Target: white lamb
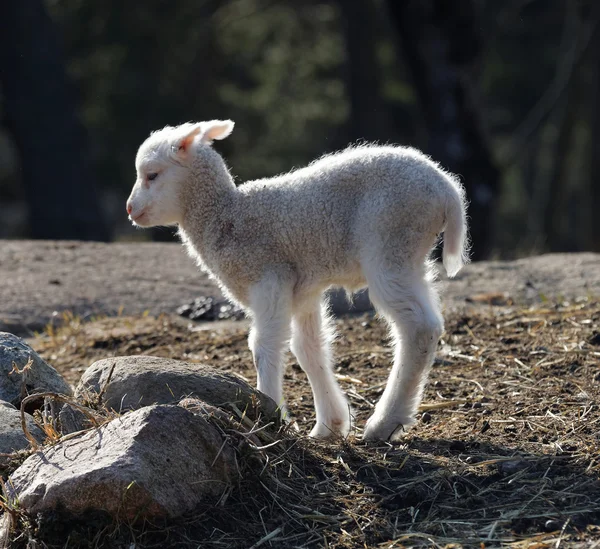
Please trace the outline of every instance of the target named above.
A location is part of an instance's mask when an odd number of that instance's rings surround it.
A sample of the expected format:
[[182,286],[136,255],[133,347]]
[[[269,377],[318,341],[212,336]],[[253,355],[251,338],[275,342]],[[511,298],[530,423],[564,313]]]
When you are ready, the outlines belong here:
[[334,331],[322,293],[331,286],[341,286],[352,292],[368,286],[373,305],[389,324],[395,347],[394,362],[386,388],[363,432],[365,440],[387,440],[413,423],[443,325],[428,254],[444,230],[443,262],[449,276],[454,276],[468,259],[465,196],[459,181],[415,149],[389,146],[358,146],[324,157],[304,168],[272,178],[253,181],[236,187],[223,158],[210,146],[213,140],[225,139],[232,131],[234,122],[217,120],[164,128],[154,133],[141,145],[136,158],[137,179],[126,207],[131,220],[136,226],[178,225],[181,239],[201,267],[216,279],[227,296],[245,308],[252,320],[249,342],[258,376],[258,388],[284,407],[282,387],[285,346],[289,343],[313,390],[317,423],[310,433],[312,437],[347,436],[351,426],[351,411],[333,373],[331,344]]

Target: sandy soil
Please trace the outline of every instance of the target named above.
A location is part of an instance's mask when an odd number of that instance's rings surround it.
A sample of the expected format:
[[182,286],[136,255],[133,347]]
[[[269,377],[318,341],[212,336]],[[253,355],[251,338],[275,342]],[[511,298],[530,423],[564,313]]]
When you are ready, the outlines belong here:
[[[68,310],[85,318],[95,315],[122,313],[136,315],[147,311],[154,315],[174,312],[178,306],[202,295],[221,297],[218,287],[198,270],[178,243],[121,243],[107,244],[74,242],[14,241],[3,240],[0,245],[0,329],[23,335],[42,328],[53,318],[54,313]],[[600,295],[600,254],[574,254],[570,255],[548,255],[508,262],[483,262],[468,266],[456,279],[444,284],[445,304],[448,309],[462,307],[467,299],[483,293],[494,294],[506,292],[513,300],[530,302],[539,301],[540,296],[569,298],[581,295]],[[358,303],[364,306],[366,299]]]

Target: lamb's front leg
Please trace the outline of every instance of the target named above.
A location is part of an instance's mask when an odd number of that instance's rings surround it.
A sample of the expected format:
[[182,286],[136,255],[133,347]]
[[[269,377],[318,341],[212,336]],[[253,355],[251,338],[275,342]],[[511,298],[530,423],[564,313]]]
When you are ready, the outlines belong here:
[[250,290],[250,304],[252,320],[252,325],[249,336],[249,347],[252,352],[257,375],[257,389],[272,398],[280,408],[283,416],[285,412],[285,404],[283,396],[284,351],[289,341],[291,332],[291,288],[283,281],[274,276],[269,276]]

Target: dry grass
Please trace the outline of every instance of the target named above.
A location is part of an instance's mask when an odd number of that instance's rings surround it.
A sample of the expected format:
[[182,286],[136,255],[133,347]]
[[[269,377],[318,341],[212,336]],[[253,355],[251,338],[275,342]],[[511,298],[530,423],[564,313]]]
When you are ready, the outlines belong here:
[[[276,437],[266,429],[256,432],[249,443],[248,429],[259,428],[242,424],[240,419],[213,418],[237,450],[242,479],[215,504],[209,505],[188,519],[165,523],[115,524],[98,515],[66,523],[60,515],[26,523],[14,547],[23,547],[32,540],[49,547],[168,547],[247,548],[270,547],[387,548],[414,546],[441,547],[508,547],[528,549],[600,546],[600,301],[586,299],[526,309],[515,305],[481,307],[447,315],[447,330],[426,392],[421,420],[399,445],[365,445],[355,436],[326,445],[305,438],[313,418],[309,387],[296,364],[287,369],[286,391],[300,434],[290,427]],[[145,319],[110,319],[64,327],[35,341],[33,346],[74,380],[76,370],[87,366],[94,359],[119,354],[147,353],[210,363],[255,380],[246,344],[244,324],[191,332],[186,323],[172,318]],[[383,388],[390,358],[383,327],[369,315],[339,320],[338,377],[351,399],[360,429]]]

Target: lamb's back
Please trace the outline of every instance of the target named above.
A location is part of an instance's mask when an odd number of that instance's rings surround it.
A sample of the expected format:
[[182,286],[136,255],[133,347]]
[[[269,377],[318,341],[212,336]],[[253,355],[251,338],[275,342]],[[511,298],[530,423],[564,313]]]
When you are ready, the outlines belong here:
[[362,232],[365,222],[378,223],[379,217],[390,215],[399,220],[416,210],[425,208],[423,203],[429,194],[435,193],[437,166],[416,149],[400,147],[358,146],[319,159],[308,166],[276,177],[252,181],[238,187],[244,207],[238,221],[254,227],[252,233],[254,240],[273,257],[290,261],[302,261],[303,256],[311,264],[317,263],[332,269],[356,255],[358,226]]

